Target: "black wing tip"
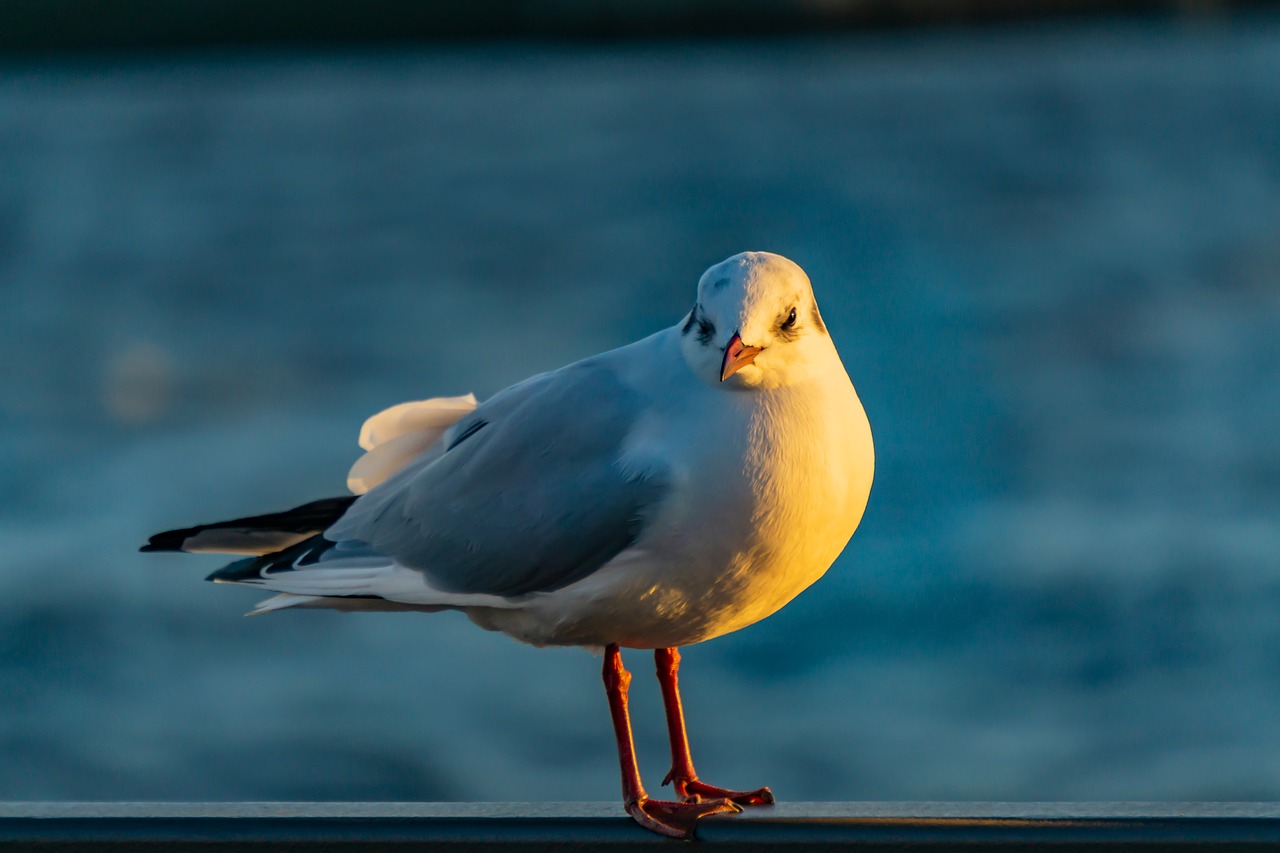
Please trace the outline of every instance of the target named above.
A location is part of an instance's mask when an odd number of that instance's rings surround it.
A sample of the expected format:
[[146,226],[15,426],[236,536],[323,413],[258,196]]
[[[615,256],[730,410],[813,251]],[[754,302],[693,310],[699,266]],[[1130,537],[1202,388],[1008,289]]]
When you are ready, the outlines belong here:
[[259,571],[263,559],[259,557],[251,557],[232,562],[208,575],[204,580],[214,582],[220,581],[239,582],[253,578],[259,577]]
[[319,556],[334,547],[335,543],[318,534],[278,551],[267,554],[237,560],[219,569],[206,577],[207,581],[241,583],[248,581],[261,581],[264,570],[291,571],[296,567],[309,565],[317,560]]
[[139,552],[184,552],[188,540],[204,531],[243,527],[253,529],[303,533],[319,532],[340,518],[359,496],[353,495],[343,495],[309,502],[286,511],[166,531],[151,536],[146,544],[139,548]]
[[146,544],[139,548],[139,552],[181,552],[192,529],[182,529],[162,532],[151,536]]

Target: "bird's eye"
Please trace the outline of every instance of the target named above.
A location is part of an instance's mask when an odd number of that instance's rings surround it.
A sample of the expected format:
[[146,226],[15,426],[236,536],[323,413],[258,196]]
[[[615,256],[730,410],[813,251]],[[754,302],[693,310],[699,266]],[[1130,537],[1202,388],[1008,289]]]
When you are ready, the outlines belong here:
[[781,328],[785,330],[794,327],[797,317],[796,309],[792,308],[789,313],[787,319],[782,323]]

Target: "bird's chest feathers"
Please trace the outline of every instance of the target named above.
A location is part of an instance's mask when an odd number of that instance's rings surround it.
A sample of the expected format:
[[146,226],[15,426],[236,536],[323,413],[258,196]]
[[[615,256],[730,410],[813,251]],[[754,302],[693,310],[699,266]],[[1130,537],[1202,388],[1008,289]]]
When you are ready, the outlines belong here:
[[843,533],[850,503],[847,470],[849,465],[835,419],[819,397],[776,394],[758,406],[749,422],[742,484],[751,501],[751,536],[746,550],[747,570],[781,571],[820,575],[849,538]]
[[699,518],[698,528],[670,530],[668,559],[681,565],[680,576],[722,601],[726,608],[746,607],[776,609],[819,577],[840,552],[856,524],[847,477],[848,462],[836,419],[820,397],[775,392],[752,399],[744,397],[731,414],[722,411],[687,446],[691,455],[680,474],[679,507],[668,518]]

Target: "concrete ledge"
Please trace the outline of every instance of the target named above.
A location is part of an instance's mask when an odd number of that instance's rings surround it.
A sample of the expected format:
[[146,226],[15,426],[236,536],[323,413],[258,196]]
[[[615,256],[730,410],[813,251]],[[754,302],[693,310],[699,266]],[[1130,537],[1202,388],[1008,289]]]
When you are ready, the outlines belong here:
[[[9,803],[0,805],[0,851],[101,850],[201,851],[242,850],[304,850],[385,851],[397,850],[538,851],[599,849],[626,850],[675,843],[644,833],[614,803]],[[1234,851],[1280,849],[1280,803],[787,803],[733,817],[705,819],[698,831],[704,845],[742,851],[863,850],[937,851],[967,849],[1083,851],[1087,850]]]

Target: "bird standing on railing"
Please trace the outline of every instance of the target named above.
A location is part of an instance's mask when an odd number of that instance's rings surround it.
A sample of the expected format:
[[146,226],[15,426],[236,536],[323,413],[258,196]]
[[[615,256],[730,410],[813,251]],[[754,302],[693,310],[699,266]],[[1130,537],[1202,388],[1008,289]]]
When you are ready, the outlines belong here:
[[[355,610],[462,610],[474,623],[535,645],[604,647],[604,679],[617,741],[626,810],[644,827],[667,836],[690,837],[699,817],[774,802],[769,788],[736,792],[700,781],[691,760],[677,685],[678,649],[745,627],[775,612],[824,573],[849,541],[865,509],[873,476],[873,446],[867,418],[819,313],[808,277],[795,263],[775,254],[748,251],[711,267],[699,281],[696,305],[680,323],[637,342],[525,380],[479,405],[471,395],[401,404],[369,418],[360,435],[364,455],[348,475],[354,495],[318,501],[284,512],[157,534],[144,549],[253,554],[212,574],[212,581],[259,586],[278,592],[253,613],[303,606]],[[673,753],[669,781],[679,800],[649,799],[638,773],[627,706],[630,675],[622,666],[619,648],[654,649]]]

